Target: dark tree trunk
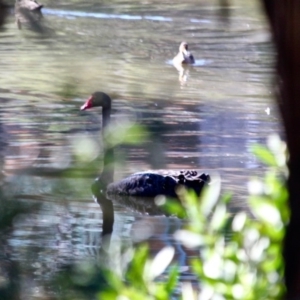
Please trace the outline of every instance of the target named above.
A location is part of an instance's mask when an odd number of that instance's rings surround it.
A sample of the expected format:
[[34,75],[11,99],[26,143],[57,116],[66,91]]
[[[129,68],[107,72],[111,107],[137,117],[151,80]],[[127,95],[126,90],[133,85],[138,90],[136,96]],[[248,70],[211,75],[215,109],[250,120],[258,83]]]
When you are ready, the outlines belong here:
[[287,299],[300,299],[300,182],[300,81],[300,0],[261,0],[264,4],[270,23],[277,55],[276,76],[276,86],[278,90],[277,100],[286,134],[287,144],[289,151],[290,157],[288,165],[290,173],[288,181],[289,198],[289,202],[291,213],[291,220],[288,226],[284,243],[285,279],[287,290]]
[[6,16],[7,18],[8,11],[8,7],[5,3],[4,4],[2,0],[0,0],[0,27],[4,24],[5,20]]

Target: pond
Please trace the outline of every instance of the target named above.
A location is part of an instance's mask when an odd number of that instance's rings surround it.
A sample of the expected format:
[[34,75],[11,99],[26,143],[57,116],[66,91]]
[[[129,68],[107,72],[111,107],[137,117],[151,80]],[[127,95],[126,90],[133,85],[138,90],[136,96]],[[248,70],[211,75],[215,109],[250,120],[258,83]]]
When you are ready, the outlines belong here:
[[[1,136],[2,190],[25,202],[39,204],[39,208],[32,213],[17,217],[7,237],[7,251],[11,260],[18,261],[23,274],[28,275],[22,299],[42,299],[46,292],[41,287],[39,282],[54,273],[67,261],[97,256],[101,245],[102,211],[92,198],[90,187],[101,165],[92,161],[104,151],[101,136],[101,109],[80,113],[79,108],[93,91],[103,91],[113,97],[112,119],[119,127],[129,123],[143,125],[149,133],[144,139],[140,137],[131,144],[119,144],[116,149],[115,181],[133,172],[151,169],[199,169],[212,174],[220,174],[223,192],[233,192],[232,212],[246,210],[247,180],[254,176],[263,177],[264,169],[249,150],[254,143],[265,143],[268,136],[281,131],[271,88],[274,55],[265,18],[256,1],[234,1],[229,5],[204,0],[179,2],[161,1],[67,1],[46,0],[43,9],[43,31],[39,32],[17,27],[12,12],[0,34],[1,80],[0,96],[1,104]],[[174,217],[152,216],[136,211],[117,201],[114,205],[115,219],[112,238],[129,244],[145,239],[149,241],[154,253],[165,245],[176,245],[181,265],[185,265],[188,256],[173,239],[173,232],[182,226],[182,221]],[[189,48],[196,58],[195,66],[179,71],[171,64],[182,40],[189,42]],[[97,165],[93,172],[82,168],[75,174],[62,171],[85,165]]]

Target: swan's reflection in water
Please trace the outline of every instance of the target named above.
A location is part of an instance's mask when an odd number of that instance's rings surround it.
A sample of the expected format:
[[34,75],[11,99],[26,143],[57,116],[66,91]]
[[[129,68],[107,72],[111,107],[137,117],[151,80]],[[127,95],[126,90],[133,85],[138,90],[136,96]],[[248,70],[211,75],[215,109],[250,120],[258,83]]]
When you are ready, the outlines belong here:
[[103,164],[103,168],[102,172],[91,185],[91,189],[94,199],[99,205],[102,212],[102,224],[101,241],[97,252],[99,260],[105,263],[109,260],[109,256],[111,245],[111,240],[115,218],[114,213],[114,204],[123,207],[128,210],[140,213],[140,217],[137,217],[131,228],[131,237],[133,242],[136,243],[147,240],[154,254],[165,246],[173,246],[176,250],[178,262],[181,268],[185,268],[187,264],[187,254],[180,243],[174,239],[173,233],[182,227],[182,222],[179,218],[165,216],[165,212],[156,204],[154,197],[140,197],[126,196],[107,194],[107,187],[113,181],[114,173],[114,165],[113,161],[114,153],[114,148],[109,148],[104,151]]
[[97,177],[91,186],[91,189],[94,200],[98,203],[102,212],[102,234],[101,232],[102,239],[105,239],[105,247],[109,246],[112,233],[113,233],[114,217],[114,206],[113,202],[127,209],[144,214],[151,215],[161,215],[165,213],[155,204],[154,198],[144,197],[121,196],[117,195],[107,195],[107,187],[113,180],[114,170],[113,163],[111,163],[111,159],[113,156],[113,149],[109,149],[105,151],[103,167],[103,170],[100,176]]
[[94,200],[98,203],[102,211],[103,220],[102,221],[102,231],[101,236],[102,234],[103,245],[102,249],[108,249],[110,245],[111,236],[113,231],[114,217],[114,211],[113,204],[111,200],[107,198],[106,191],[108,184],[113,181],[114,173],[114,165],[113,161],[114,155],[114,148],[109,148],[104,151],[103,164],[103,169],[101,175],[97,177],[91,186],[91,190],[93,195]]
[[199,67],[203,67],[212,63],[214,61],[207,59],[196,59],[193,64],[184,64],[179,62],[175,60],[176,61],[172,60],[166,62],[169,64],[172,64],[178,72],[178,79],[182,87],[183,86],[188,82],[190,75],[190,71],[192,72],[193,69]]
[[95,201],[99,204],[102,211],[102,219],[103,217],[102,224],[102,232],[101,234],[103,239],[105,237],[107,245],[108,247],[110,243],[110,238],[113,231],[114,217],[114,210],[112,201],[106,198],[106,197],[103,192],[101,195],[93,195]]
[[[97,180],[92,185],[93,196],[94,200],[98,203],[102,212],[102,224],[101,241],[99,245],[98,253],[108,252],[111,243],[111,239],[113,232],[113,228],[115,219],[114,204],[115,204],[133,212],[138,212],[140,216],[137,221],[132,224],[131,232],[130,234],[134,242],[139,242],[147,239],[151,239],[152,237],[158,229],[155,223],[163,223],[167,226],[162,226],[166,232],[163,234],[161,247],[165,247],[167,239],[166,238],[170,223],[182,224],[180,220],[176,218],[172,218],[172,222],[168,222],[168,217],[163,215],[164,213],[155,203],[154,199],[137,197],[119,196],[107,197],[105,190],[97,189],[95,192],[96,186],[100,185],[101,181]],[[165,220],[159,220],[155,217],[159,217]]]
[[[142,197],[124,196],[107,194],[107,188],[109,184],[113,182],[114,174],[114,148],[107,148],[104,152],[102,173],[95,179],[91,186],[91,191],[94,199],[99,205],[102,212],[102,230],[101,234],[102,240],[100,247],[100,253],[104,251],[107,252],[110,246],[115,217],[114,216],[114,203],[128,210],[140,213],[144,215],[156,215],[154,216],[165,214],[155,203],[154,198],[146,197]],[[150,226],[144,226],[141,223],[139,227],[140,233],[136,241],[140,241],[142,239],[151,238],[151,236],[155,230],[150,230],[150,232],[140,232]],[[153,221],[148,219],[148,223]]]
[[[93,195],[102,210],[102,216],[103,220],[102,224],[101,243],[98,249],[95,249],[97,253],[97,261],[104,265],[111,265],[116,263],[116,259],[115,255],[120,255],[117,249],[125,241],[121,240],[121,244],[114,239],[112,239],[114,222],[114,204],[123,206],[122,207],[141,213],[135,217],[135,221],[131,224],[130,233],[131,241],[130,245],[134,244],[137,245],[146,242],[149,246],[150,253],[154,256],[162,249],[167,246],[172,246],[175,250],[175,259],[180,269],[180,280],[188,280],[196,282],[196,278],[192,273],[190,269],[188,260],[190,256],[198,255],[197,251],[185,248],[180,242],[175,239],[174,233],[182,228],[184,221],[176,217],[162,215],[163,211],[156,205],[153,199],[130,197],[123,197],[107,198],[104,193],[98,193],[97,196]],[[126,242],[122,248],[126,249]]]

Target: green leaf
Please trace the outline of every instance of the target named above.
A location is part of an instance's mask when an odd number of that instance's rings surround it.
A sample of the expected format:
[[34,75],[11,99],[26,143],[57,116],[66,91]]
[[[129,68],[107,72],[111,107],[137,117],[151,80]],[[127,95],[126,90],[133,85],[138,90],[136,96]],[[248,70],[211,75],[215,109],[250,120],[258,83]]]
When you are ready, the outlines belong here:
[[225,204],[225,205],[230,203],[230,202],[232,199],[232,194],[230,193],[225,193],[225,194],[221,196],[221,200],[220,202]]
[[161,205],[161,207],[168,215],[172,215],[177,216],[177,217],[182,219],[187,217],[187,213],[185,209],[179,201],[175,200],[171,200],[167,199],[167,201]]
[[118,298],[118,292],[115,292],[111,290],[107,291],[104,291],[97,294],[97,299],[100,300],[104,299],[109,300],[114,300]]
[[261,145],[257,144],[251,147],[252,152],[256,155],[256,157],[260,159],[261,161],[269,166],[277,167],[278,165],[275,157],[273,153],[265,147]]
[[212,182],[202,193],[201,197],[200,206],[201,213],[206,217],[208,217],[213,209],[216,205],[218,202],[220,194],[221,186],[221,179],[219,175],[215,174],[211,177]]
[[140,144],[145,141],[148,137],[149,136],[148,132],[146,128],[140,125],[137,125],[128,121],[124,122],[116,124],[110,124],[105,132],[105,144],[109,147],[111,147],[122,144]]
[[173,292],[177,285],[179,277],[179,269],[177,265],[175,265],[171,267],[170,266],[168,279],[165,284],[165,288],[168,294],[171,294]]
[[194,258],[192,259],[191,260],[191,265],[194,272],[199,278],[202,278],[203,276],[203,264],[202,260],[201,260],[198,258]]
[[165,247],[159,251],[151,263],[148,264],[149,267],[144,269],[148,273],[143,277],[152,280],[158,276],[163,273],[173,259],[175,253],[175,249],[171,246],[167,246]]
[[141,245],[140,247],[136,248],[133,258],[127,272],[127,280],[134,286],[140,289],[147,290],[143,278],[143,274],[146,262],[148,258],[149,253],[149,249],[147,245]]
[[227,218],[227,215],[226,206],[220,203],[216,208],[213,213],[212,217],[210,221],[210,228],[214,231],[216,231],[221,230],[226,222]]
[[280,214],[274,203],[264,201],[264,197],[256,197],[254,196],[249,198],[252,210],[256,217],[263,222],[277,228],[281,228],[283,225]]

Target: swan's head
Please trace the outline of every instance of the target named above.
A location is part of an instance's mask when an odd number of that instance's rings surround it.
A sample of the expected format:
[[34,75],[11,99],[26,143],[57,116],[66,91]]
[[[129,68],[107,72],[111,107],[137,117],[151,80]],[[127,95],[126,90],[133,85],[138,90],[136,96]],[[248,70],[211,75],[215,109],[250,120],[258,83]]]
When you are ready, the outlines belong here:
[[179,52],[185,54],[186,56],[189,52],[188,51],[188,46],[187,42],[183,41],[180,45],[179,48]]
[[100,106],[101,107],[104,109],[110,109],[111,107],[111,98],[106,94],[102,92],[95,92],[86,100],[85,104],[81,106],[80,110],[86,110],[91,108]]

